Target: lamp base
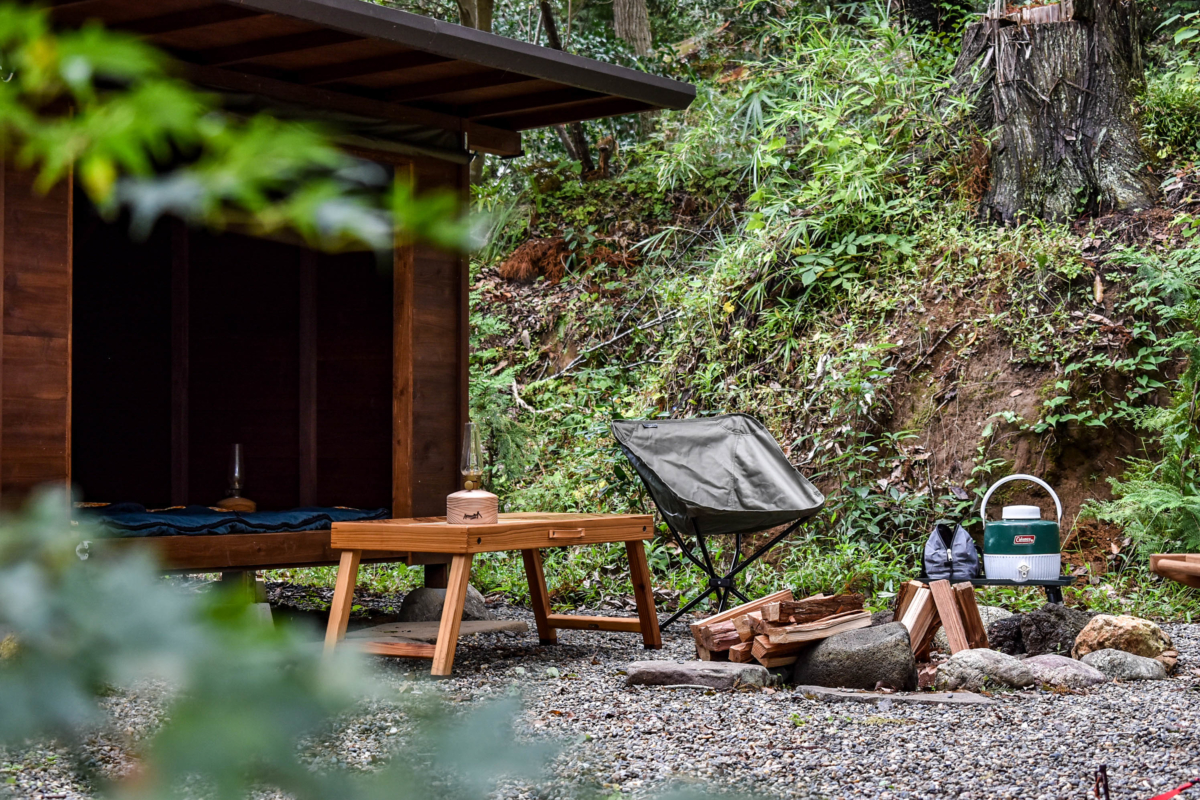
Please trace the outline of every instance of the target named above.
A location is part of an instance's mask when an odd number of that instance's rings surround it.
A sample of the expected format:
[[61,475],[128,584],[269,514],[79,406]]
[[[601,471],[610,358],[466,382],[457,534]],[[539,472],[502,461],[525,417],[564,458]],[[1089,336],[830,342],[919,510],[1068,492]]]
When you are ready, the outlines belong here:
[[216,503],[216,507],[231,511],[242,512],[255,512],[257,507],[255,501],[240,497],[228,497]]
[[489,492],[481,490],[464,490],[448,495],[447,500],[447,524],[495,524],[498,520],[498,500],[497,496]]

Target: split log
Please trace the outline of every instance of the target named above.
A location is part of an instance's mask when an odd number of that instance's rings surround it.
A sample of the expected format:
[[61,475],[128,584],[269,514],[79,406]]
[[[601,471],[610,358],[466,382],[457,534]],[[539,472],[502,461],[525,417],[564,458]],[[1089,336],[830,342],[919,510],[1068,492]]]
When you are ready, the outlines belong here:
[[753,659],[752,651],[753,645],[753,641],[745,641],[731,647],[728,652],[730,661],[738,663],[750,663]]
[[831,596],[818,595],[797,601],[783,601],[765,606],[762,611],[762,619],[780,624],[803,624],[852,611],[860,611],[864,608],[865,598],[861,593]]
[[773,626],[773,624],[769,622],[759,615],[748,616],[747,620],[756,635],[767,635]]
[[896,619],[908,629],[913,652],[921,659],[926,656],[933,638],[940,623],[936,607],[929,588],[918,582],[909,582],[907,590],[903,590],[903,605],[898,607]]
[[752,612],[734,618],[732,621],[737,631],[742,642],[748,642],[752,640],[755,632],[753,626],[752,620],[762,621],[761,612]]
[[954,654],[970,648],[963,620],[960,615],[955,593],[948,580],[939,580],[930,582],[929,587],[941,622],[941,626],[945,630],[951,653]]
[[769,668],[779,666],[783,666],[794,663],[798,658],[798,654],[806,645],[802,643],[788,644],[772,644],[767,636],[756,636],[753,642],[752,649],[753,658],[764,666]]
[[733,646],[743,641],[740,636],[732,621],[725,621],[702,627],[700,631],[700,643],[704,648],[713,653],[727,651]]
[[769,603],[794,599],[791,589],[785,589],[730,609],[692,624],[693,628],[733,619],[739,616],[760,610]]
[[1104,209],[1132,210],[1153,206],[1158,185],[1149,171],[1132,110],[1143,76],[1138,29],[1138,0],[1066,0],[1037,9],[1038,24],[1027,24],[1020,11],[1014,17],[995,7],[982,21],[966,27],[954,72],[953,97],[966,97],[973,106],[968,119],[979,132],[997,131],[991,143],[990,182],[981,200],[980,215],[1006,224],[1033,217],[1049,221],[1068,221],[1082,213]]
[[864,610],[847,612],[804,624],[786,626],[772,627],[767,635],[771,644],[780,644],[813,642],[842,632],[870,626],[871,622],[871,614]]
[[960,614],[963,622],[968,643],[970,648],[990,648],[985,627],[982,620],[975,597],[975,588],[970,582],[958,583],[952,587]]

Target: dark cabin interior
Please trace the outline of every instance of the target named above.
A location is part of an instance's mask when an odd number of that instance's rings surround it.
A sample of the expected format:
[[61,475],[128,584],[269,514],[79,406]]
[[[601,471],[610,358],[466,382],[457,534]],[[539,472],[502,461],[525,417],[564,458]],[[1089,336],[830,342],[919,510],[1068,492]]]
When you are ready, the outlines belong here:
[[291,244],[234,233],[214,234],[163,221],[144,242],[130,241],[127,219],[105,221],[80,193],[74,201],[74,251],[71,465],[72,479],[86,501],[140,503],[151,509],[184,504],[210,505],[227,496],[231,444],[244,445],[245,494],[264,511],[316,505],[376,508],[392,506],[393,311],[392,270],[372,253],[323,254]]

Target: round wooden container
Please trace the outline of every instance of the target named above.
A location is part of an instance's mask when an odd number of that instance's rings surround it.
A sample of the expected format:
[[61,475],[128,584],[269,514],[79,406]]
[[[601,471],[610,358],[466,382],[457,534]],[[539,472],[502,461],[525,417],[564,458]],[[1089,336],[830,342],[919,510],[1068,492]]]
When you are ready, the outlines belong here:
[[481,490],[464,490],[448,495],[447,500],[447,524],[495,524],[498,519],[498,500],[497,496],[489,492]]

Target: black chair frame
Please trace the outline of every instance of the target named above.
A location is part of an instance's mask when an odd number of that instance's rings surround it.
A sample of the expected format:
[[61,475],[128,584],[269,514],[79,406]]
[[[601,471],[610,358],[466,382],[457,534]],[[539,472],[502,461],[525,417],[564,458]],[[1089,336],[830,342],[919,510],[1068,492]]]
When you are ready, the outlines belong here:
[[660,623],[660,628],[667,628],[706,598],[715,593],[718,601],[718,613],[725,611],[731,594],[744,603],[751,601],[737,589],[735,581],[738,574],[765,555],[772,548],[798,528],[804,520],[799,520],[790,525],[747,558],[742,559],[742,533],[733,534],[735,538],[734,561],[727,573],[720,575],[710,554],[703,535],[698,526],[696,536],[700,557],[686,544],[683,536],[668,523],[668,527],[678,544],[683,555],[708,576],[708,587],[676,611],[666,622]]

